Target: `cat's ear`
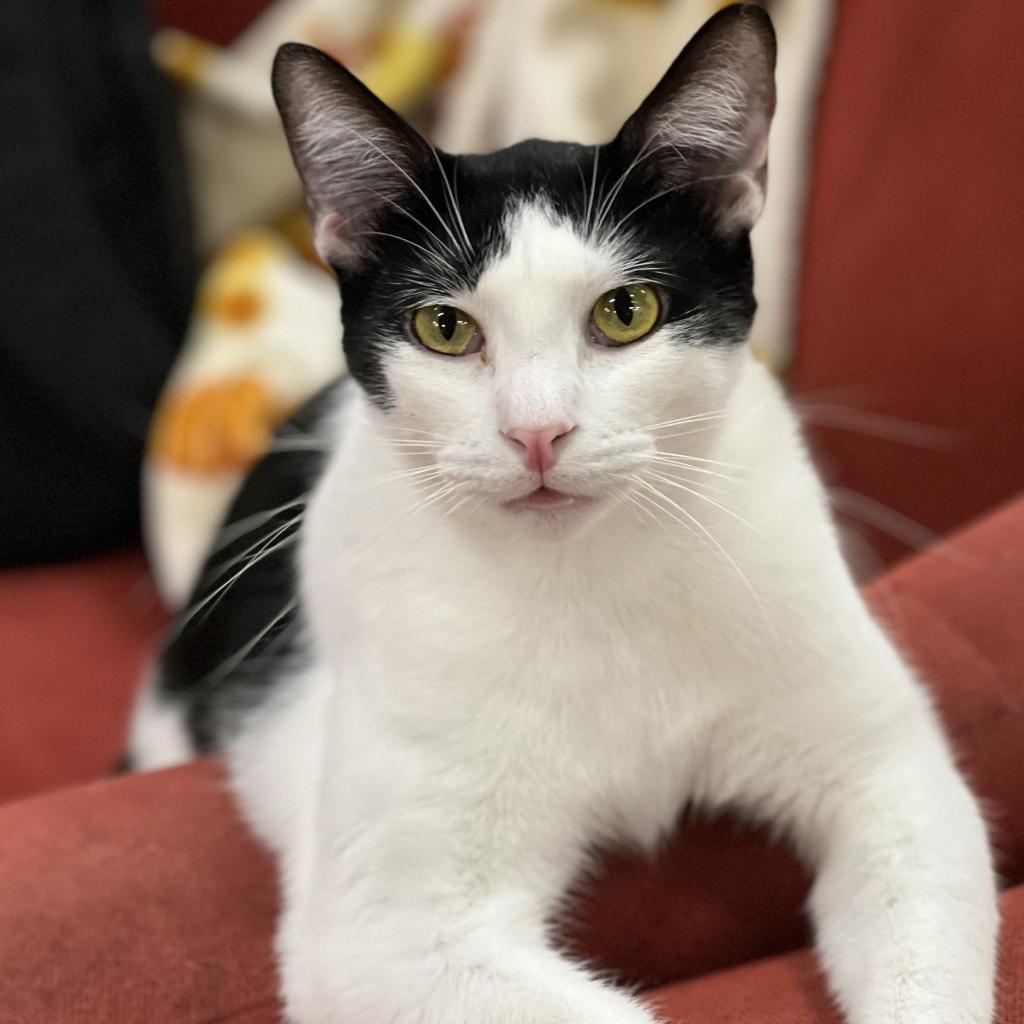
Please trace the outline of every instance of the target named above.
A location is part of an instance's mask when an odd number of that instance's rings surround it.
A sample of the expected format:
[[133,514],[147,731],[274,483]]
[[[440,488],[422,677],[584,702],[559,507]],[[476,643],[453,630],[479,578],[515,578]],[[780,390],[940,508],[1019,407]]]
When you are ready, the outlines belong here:
[[289,42],[277,49],[272,76],[273,91],[296,168],[303,183],[313,223],[316,248],[325,262],[346,268],[358,264],[368,248],[374,223],[387,206],[395,204],[403,193],[415,188],[413,182],[430,166],[431,152],[425,140],[338,62],[314,47]]
[[760,214],[765,196],[769,129],[775,106],[774,72],[776,52],[775,33],[766,11],[754,4],[738,4],[724,9],[707,21],[672,64],[656,87],[624,126],[617,139],[627,158],[651,158],[667,180],[700,189],[712,211],[720,231],[728,235],[751,229]]

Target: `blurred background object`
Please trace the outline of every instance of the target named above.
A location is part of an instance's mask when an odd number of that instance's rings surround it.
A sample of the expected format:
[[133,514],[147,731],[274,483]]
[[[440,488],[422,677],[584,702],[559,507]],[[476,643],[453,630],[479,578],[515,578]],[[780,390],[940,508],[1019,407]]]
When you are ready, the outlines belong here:
[[150,61],[149,25],[138,0],[60,0],[5,0],[0,7],[0,215],[0,292],[4,311],[0,331],[0,565],[79,556],[134,539],[138,531],[140,467],[150,416],[179,345],[192,303],[194,272],[188,193],[170,87]]

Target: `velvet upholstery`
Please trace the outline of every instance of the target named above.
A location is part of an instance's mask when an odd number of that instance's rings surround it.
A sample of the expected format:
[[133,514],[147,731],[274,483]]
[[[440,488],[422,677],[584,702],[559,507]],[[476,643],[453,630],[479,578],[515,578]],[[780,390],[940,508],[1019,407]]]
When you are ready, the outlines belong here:
[[129,707],[164,618],[139,553],[124,551],[71,563],[5,571],[0,576],[0,802],[51,788],[87,781],[110,772],[122,756]]
[[[807,405],[812,440],[829,481],[870,501],[842,494],[839,507],[855,508],[857,524],[886,563],[908,552],[907,545],[863,522],[880,517],[907,539],[906,525],[871,503],[879,503],[942,536],[1024,489],[1024,302],[1019,255],[1024,248],[1024,215],[1020,173],[1024,152],[1024,61],[1010,58],[1008,47],[1024,34],[1024,5],[1011,0],[963,3],[923,0],[840,0],[816,130],[803,252],[795,362],[789,382],[798,400]],[[898,421],[880,420],[862,414],[881,413]]]

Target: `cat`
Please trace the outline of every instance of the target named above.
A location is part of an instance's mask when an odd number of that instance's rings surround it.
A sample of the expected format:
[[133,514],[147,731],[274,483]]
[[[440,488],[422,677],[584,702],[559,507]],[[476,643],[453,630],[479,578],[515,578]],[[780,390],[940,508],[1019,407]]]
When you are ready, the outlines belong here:
[[277,949],[286,1019],[299,1024],[651,1024],[652,1011],[554,948],[547,923],[594,848],[615,842],[653,850],[688,806],[734,809],[787,833],[817,876],[808,904],[831,989],[850,1024],[986,1024],[992,1016],[997,919],[994,873],[984,825],[921,685],[867,611],[843,561],[825,497],[783,393],[746,346],[755,306],[749,235],[765,196],[768,131],[774,107],[775,34],[759,6],[728,6],[705,24],[612,141],[595,147],[531,140],[486,156],[438,153],[330,57],[300,44],[282,46],[273,69],[274,92],[308,201],[318,250],[340,279],[344,348],[352,379],[329,386],[284,427],[241,491],[186,612],[175,623],[135,712],[129,752],[146,769],[220,750],[246,818],[279,860],[282,894]]

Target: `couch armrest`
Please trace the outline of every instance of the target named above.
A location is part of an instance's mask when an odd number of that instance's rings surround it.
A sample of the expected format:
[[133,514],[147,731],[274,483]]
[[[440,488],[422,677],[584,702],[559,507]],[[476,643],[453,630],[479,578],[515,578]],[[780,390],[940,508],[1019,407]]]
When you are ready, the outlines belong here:
[[270,944],[277,897],[271,859],[249,836],[233,806],[217,763],[204,760],[182,768],[146,775],[127,776],[4,805],[0,815],[0,1023],[39,1024],[213,1023],[266,1007],[266,1024],[276,1020],[276,981]]

